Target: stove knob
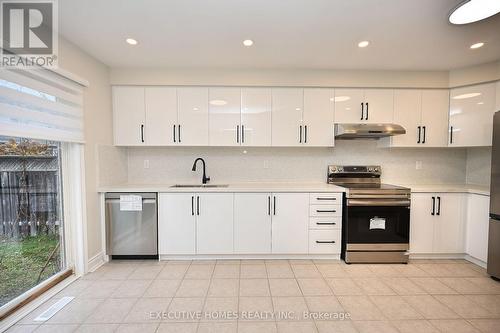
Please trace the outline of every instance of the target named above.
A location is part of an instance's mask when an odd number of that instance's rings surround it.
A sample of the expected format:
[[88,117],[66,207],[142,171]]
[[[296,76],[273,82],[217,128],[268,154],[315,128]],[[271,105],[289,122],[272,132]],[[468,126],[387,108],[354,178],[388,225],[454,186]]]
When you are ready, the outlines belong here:
[[369,167],[368,170],[368,172],[373,172],[374,170],[374,168],[373,167]]

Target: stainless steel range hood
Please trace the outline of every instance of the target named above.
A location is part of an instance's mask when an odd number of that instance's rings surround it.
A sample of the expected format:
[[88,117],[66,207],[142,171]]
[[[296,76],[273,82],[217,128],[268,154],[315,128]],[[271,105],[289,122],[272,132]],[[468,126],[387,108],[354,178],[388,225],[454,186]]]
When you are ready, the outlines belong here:
[[396,135],[405,134],[406,130],[402,126],[395,124],[335,124],[335,139],[378,139],[382,138]]

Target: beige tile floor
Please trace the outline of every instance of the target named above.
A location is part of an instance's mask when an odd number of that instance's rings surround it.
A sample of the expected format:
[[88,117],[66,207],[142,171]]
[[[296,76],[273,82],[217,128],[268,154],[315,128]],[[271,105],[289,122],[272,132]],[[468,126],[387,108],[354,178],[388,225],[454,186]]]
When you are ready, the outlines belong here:
[[[113,262],[78,280],[17,323],[9,332],[178,332],[302,332],[410,332],[500,332],[500,283],[490,279],[482,268],[461,260],[416,260],[407,265],[347,265],[340,261],[316,260],[225,260],[227,261]],[[75,296],[74,300],[49,320],[41,325],[32,320],[62,296]],[[208,319],[195,317],[196,313],[227,316]],[[272,313],[289,314],[289,318],[275,318]],[[342,320],[337,317],[343,315],[349,316]]]

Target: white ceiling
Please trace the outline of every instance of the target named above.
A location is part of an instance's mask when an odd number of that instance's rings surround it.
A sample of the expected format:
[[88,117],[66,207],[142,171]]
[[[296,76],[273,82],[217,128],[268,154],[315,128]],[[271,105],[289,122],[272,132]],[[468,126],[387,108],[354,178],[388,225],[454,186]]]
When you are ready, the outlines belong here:
[[[59,4],[60,28],[62,35],[111,67],[254,68],[351,69],[444,70],[479,64],[500,59],[500,13],[481,22],[463,26],[454,26],[448,23],[448,13],[462,0],[162,0],[60,0]],[[483,48],[471,51],[468,46],[479,41],[487,42]],[[140,44],[134,47],[124,43],[127,37],[136,38]],[[242,46],[242,41],[247,38],[255,40],[254,46],[249,48]],[[362,40],[370,40],[370,46],[360,50],[356,44]]]

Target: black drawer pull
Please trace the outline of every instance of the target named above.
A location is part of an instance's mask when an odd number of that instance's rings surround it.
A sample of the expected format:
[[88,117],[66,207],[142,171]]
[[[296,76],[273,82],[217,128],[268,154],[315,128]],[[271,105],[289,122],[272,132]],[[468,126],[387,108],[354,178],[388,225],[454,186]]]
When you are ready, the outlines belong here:
[[334,222],[316,222],[317,225],[336,225],[336,223]]
[[316,243],[321,244],[333,244],[336,242],[334,241],[318,241],[317,239]]
[[318,197],[315,199],[319,201],[324,200],[331,200],[335,201],[337,198],[320,197]]
[[317,213],[334,213],[337,211],[335,210],[316,210]]

